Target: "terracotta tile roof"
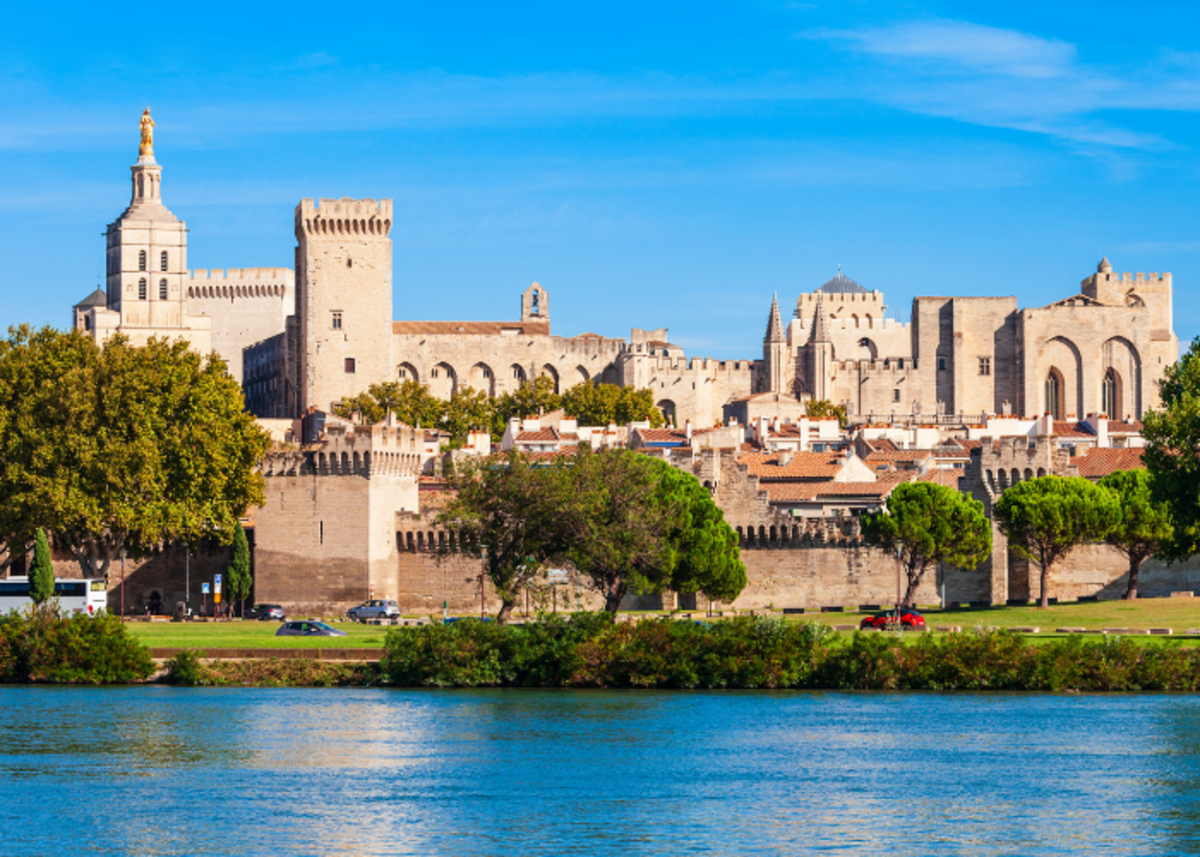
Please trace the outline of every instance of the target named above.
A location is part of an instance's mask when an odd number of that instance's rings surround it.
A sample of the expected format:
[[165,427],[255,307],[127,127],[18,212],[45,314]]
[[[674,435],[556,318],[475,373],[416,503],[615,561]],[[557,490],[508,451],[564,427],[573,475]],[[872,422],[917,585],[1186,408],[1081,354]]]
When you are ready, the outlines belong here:
[[1058,437],[1071,438],[1094,438],[1095,436],[1086,422],[1053,421],[1053,434]]
[[664,444],[667,443],[686,443],[687,440],[684,429],[674,429],[670,428],[652,429],[637,429],[639,436],[644,443]]
[[909,480],[905,478],[881,479],[875,482],[854,482],[836,483],[829,480],[818,482],[779,482],[763,483],[761,487],[767,491],[771,503],[814,501],[824,498],[859,497],[866,499],[885,499],[900,484]]
[[875,438],[867,441],[868,445],[876,452],[883,452],[898,451],[898,449],[893,441],[887,438]]
[[800,452],[794,453],[790,461],[784,465],[779,465],[780,453],[751,453],[740,454],[738,462],[747,465],[750,475],[756,476],[761,480],[830,480],[840,471],[845,459],[841,453],[826,453]]
[[921,462],[933,456],[933,450],[901,450],[892,448],[892,450],[877,450],[869,454],[864,460],[872,464],[878,461],[912,461]]
[[920,476],[917,481],[922,482],[933,482],[958,491],[960,488],[960,482],[965,472],[961,469],[944,469],[936,468],[928,471]]
[[1092,448],[1082,455],[1071,457],[1070,462],[1077,467],[1081,476],[1091,479],[1099,479],[1116,470],[1138,469],[1143,467],[1142,458],[1143,448]]
[[1110,420],[1108,423],[1108,431],[1111,433],[1128,433],[1141,434],[1143,427],[1143,423],[1139,421],[1118,421]]
[[969,453],[972,450],[982,448],[982,441],[980,440],[955,438],[955,441]]
[[522,432],[518,433],[515,439],[516,442],[537,442],[554,441],[562,439],[577,439],[576,435],[562,435],[556,430],[552,428],[547,428],[534,432]]
[[514,331],[519,335],[550,335],[550,327],[548,321],[517,322],[423,321],[393,321],[393,334],[422,335],[499,335],[504,331]]

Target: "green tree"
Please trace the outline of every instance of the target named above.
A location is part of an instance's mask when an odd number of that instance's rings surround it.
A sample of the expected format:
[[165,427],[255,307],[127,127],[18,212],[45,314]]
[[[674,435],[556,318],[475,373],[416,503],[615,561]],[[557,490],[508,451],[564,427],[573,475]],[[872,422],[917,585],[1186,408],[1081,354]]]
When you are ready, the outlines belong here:
[[913,607],[916,593],[926,571],[939,561],[964,570],[972,569],[989,556],[992,547],[991,526],[980,503],[947,487],[927,482],[908,482],[897,486],[887,500],[886,509],[862,517],[862,529],[864,540],[899,558],[907,580],[902,602],[904,607]]
[[567,557],[592,588],[605,599],[605,610],[615,614],[624,596],[631,590],[640,594],[662,591],[669,586],[679,561],[680,545],[679,534],[686,511],[686,500],[677,492],[662,489],[662,463],[628,449],[606,448],[594,451],[582,447],[570,460],[568,481],[571,489],[557,521],[566,529]]
[[809,400],[806,404],[806,415],[812,419],[820,419],[837,418],[840,427],[845,427],[847,422],[847,413],[845,405],[835,405],[831,400]]
[[411,426],[419,426],[423,428],[436,428],[442,421],[447,404],[433,395],[424,386],[410,379],[401,383],[387,382],[369,385],[367,392],[344,400],[332,409],[335,415],[364,424],[375,424],[383,421],[388,413],[392,414],[398,422]]
[[635,421],[649,421],[652,427],[660,427],[665,423],[662,413],[655,405],[653,391],[648,388],[639,389],[609,384],[593,384],[589,382],[582,382],[567,390],[563,395],[561,404],[566,413],[576,419],[581,426],[602,426],[611,424],[626,425]]
[[1156,502],[1152,495],[1150,474],[1144,469],[1114,471],[1103,478],[1099,484],[1113,493],[1120,505],[1120,515],[1115,527],[1105,536],[1105,541],[1125,557],[1129,564],[1129,577],[1124,598],[1131,601],[1137,598],[1138,580],[1141,563],[1159,551],[1161,545],[1168,544],[1174,535],[1167,504]]
[[361,425],[374,425],[384,420],[387,412],[371,392],[363,392],[355,396],[342,400],[334,405],[332,409],[334,415]]
[[561,466],[537,467],[522,453],[510,451],[487,459],[468,459],[456,465],[447,475],[451,495],[436,517],[437,524],[450,532],[453,543],[446,549],[480,557],[486,575],[502,602],[496,621],[506,624],[524,589],[532,583],[549,560],[563,551],[560,511],[566,506],[566,483]]
[[495,398],[495,420],[493,426],[493,440],[500,440],[509,419],[514,417],[523,419],[528,416],[535,416],[558,409],[562,403],[561,396],[555,392],[555,383],[549,376],[539,376],[523,384],[517,389]]
[[677,545],[677,560],[671,576],[670,588],[681,593],[701,592],[712,601],[733,602],[747,584],[746,568],[741,560],[737,533],[724,519],[722,510],[717,506],[708,490],[691,474],[662,462],[657,462],[660,468],[660,501],[673,508],[678,504],[681,513],[668,537]]
[[1040,570],[1040,607],[1048,607],[1048,584],[1052,568],[1081,544],[1104,539],[1120,521],[1121,503],[1108,489],[1100,487],[1081,477],[1062,477],[1049,475],[1019,483],[1005,490],[994,508],[996,519],[1009,544],[1009,548],[1028,560],[1037,564]]
[[1196,338],[1178,362],[1167,368],[1160,384],[1161,410],[1148,411],[1144,416],[1143,435],[1147,441],[1142,460],[1149,472],[1153,499],[1167,505],[1174,530],[1171,538],[1162,543],[1157,554],[1169,560],[1184,560],[1200,549],[1200,410],[1200,338]]
[[240,613],[244,618],[244,600],[250,593],[252,584],[250,552],[246,532],[239,521],[234,530],[232,545],[232,558],[227,570],[226,580],[228,599],[240,602]]
[[47,537],[44,529],[38,528],[36,536],[33,562],[28,575],[28,580],[31,600],[36,604],[40,605],[54,597],[55,588],[54,571]]
[[468,433],[475,429],[491,432],[494,408],[492,399],[485,393],[467,386],[456,389],[447,403],[439,426],[450,434],[450,448],[459,448],[464,444]]
[[217,356],[201,357],[184,343],[153,339],[144,347],[134,347],[122,336],[113,336],[101,349],[78,332],[62,333],[46,327],[36,332],[25,326],[12,330],[0,349],[0,537],[9,545],[28,543],[39,526],[55,534],[56,543],[77,557],[85,577],[102,577],[122,548],[137,556],[173,541],[195,545],[208,537],[227,542],[246,508],[263,503],[263,481],[255,469],[270,441],[244,408],[240,387]]

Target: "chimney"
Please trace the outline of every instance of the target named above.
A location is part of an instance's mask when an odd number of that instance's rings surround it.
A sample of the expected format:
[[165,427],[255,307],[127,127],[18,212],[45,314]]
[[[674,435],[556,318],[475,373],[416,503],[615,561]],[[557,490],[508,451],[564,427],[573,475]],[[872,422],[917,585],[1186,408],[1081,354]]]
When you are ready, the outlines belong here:
[[791,462],[794,456],[794,450],[790,447],[785,447],[780,449],[777,460],[780,467],[785,467]]
[[692,429],[691,424],[690,419],[685,420],[685,425],[684,430],[685,438],[689,443],[692,438]]

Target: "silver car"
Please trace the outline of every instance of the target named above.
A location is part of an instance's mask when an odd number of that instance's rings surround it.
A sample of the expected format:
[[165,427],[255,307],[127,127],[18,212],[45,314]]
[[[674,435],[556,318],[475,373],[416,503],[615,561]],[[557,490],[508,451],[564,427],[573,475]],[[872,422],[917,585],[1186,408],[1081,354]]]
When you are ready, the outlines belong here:
[[397,602],[393,600],[383,599],[372,599],[356,607],[350,609],[347,614],[350,619],[360,621],[372,619],[379,619],[398,618],[400,614]]
[[346,632],[334,628],[327,624],[317,621],[310,620],[306,621],[292,621],[283,623],[276,632],[276,636],[317,636],[340,637],[347,636]]

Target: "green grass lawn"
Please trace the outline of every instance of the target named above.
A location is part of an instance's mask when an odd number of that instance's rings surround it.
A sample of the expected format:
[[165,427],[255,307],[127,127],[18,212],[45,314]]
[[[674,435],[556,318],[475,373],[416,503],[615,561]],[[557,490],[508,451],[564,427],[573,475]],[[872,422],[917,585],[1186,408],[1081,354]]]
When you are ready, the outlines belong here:
[[281,625],[277,622],[235,621],[229,622],[151,623],[131,622],[126,625],[134,637],[153,648],[303,648],[316,647],[339,648],[382,648],[387,628],[348,622],[333,623],[333,627],[346,632],[347,637],[276,637],[275,633]]
[[[1134,602],[1108,601],[1054,605],[1044,610],[1034,607],[995,607],[988,609],[964,609],[942,610],[936,607],[920,608],[929,626],[958,625],[965,630],[979,625],[991,627],[1035,626],[1044,633],[1068,626],[1093,630],[1113,627],[1124,628],[1147,628],[1170,627],[1179,635],[1190,628],[1200,628],[1200,598],[1143,599]],[[858,624],[865,613],[807,613],[794,618],[806,621],[817,621],[833,625]]]

